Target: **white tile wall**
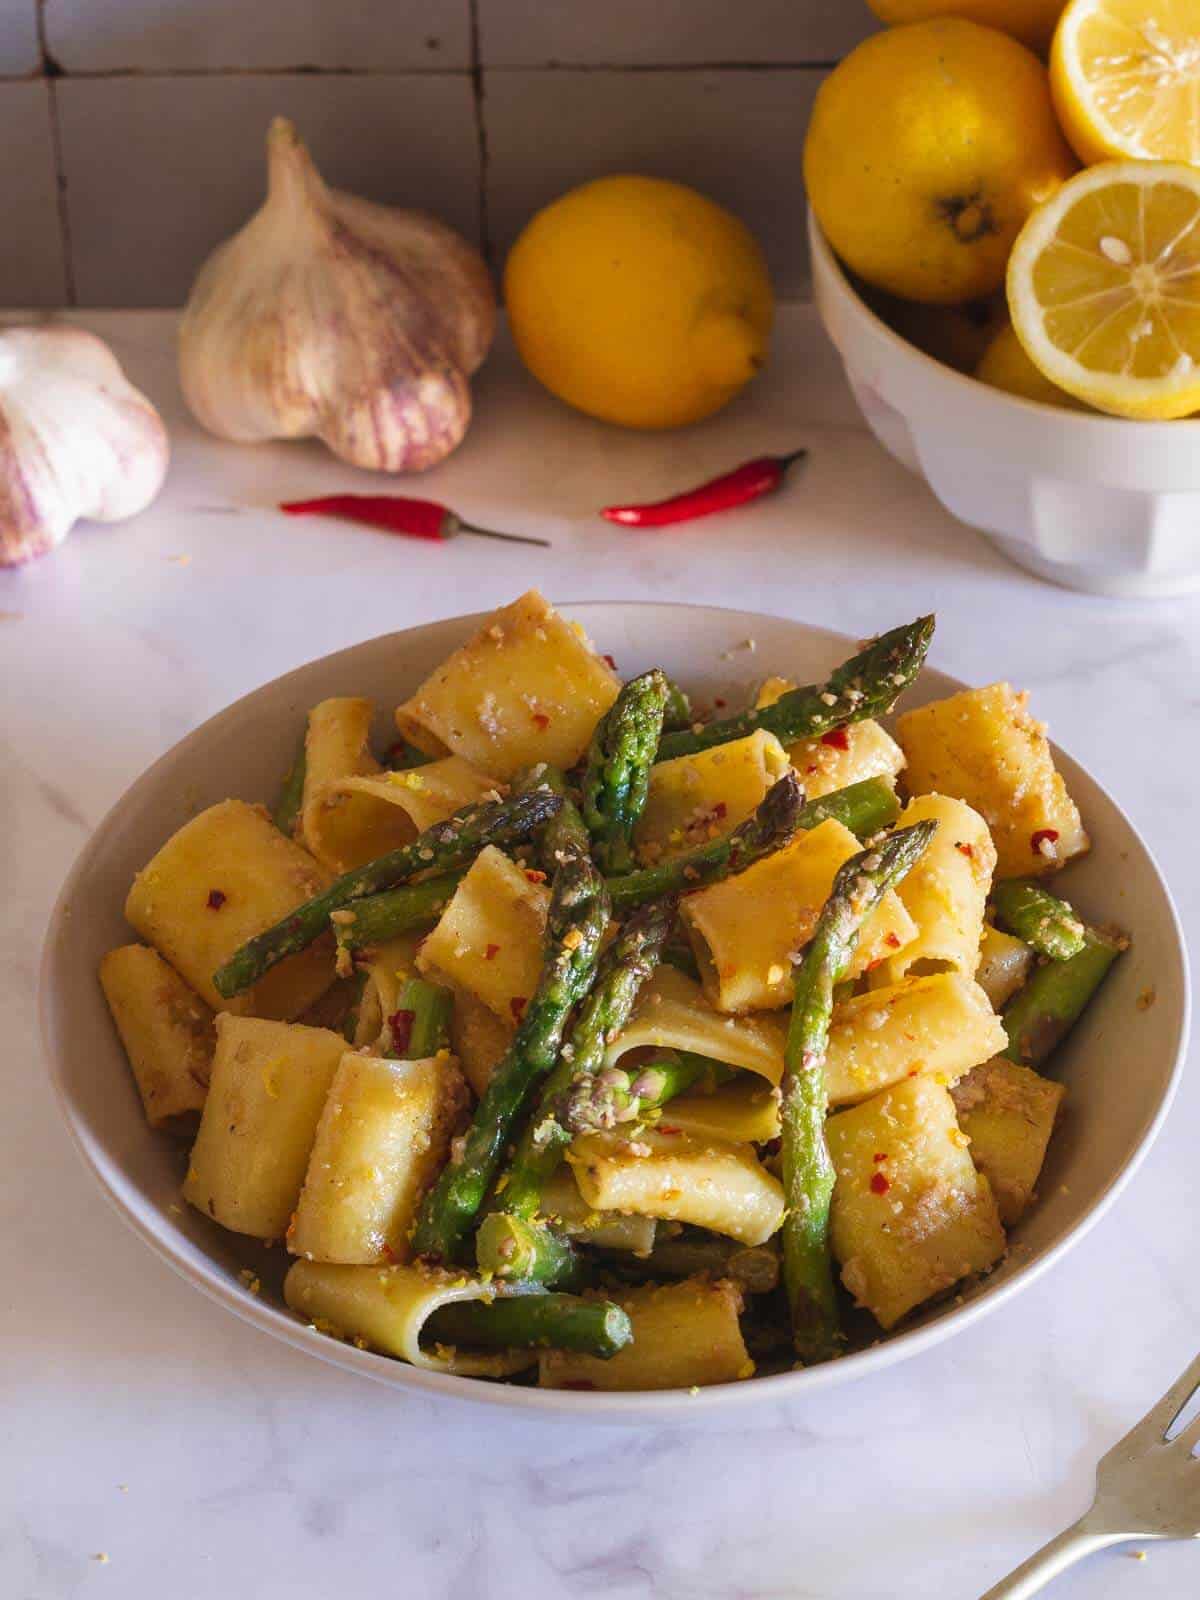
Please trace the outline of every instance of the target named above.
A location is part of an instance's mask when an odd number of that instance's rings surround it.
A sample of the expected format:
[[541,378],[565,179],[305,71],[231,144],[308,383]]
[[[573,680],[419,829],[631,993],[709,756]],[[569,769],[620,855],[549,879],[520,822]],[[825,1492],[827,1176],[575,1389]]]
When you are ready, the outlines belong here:
[[382,70],[467,68],[470,61],[469,0],[45,0],[46,45],[65,71],[294,70],[298,68]]
[[83,305],[171,305],[182,300],[201,261],[258,205],[263,189],[262,137],[273,113],[295,118],[331,181],[380,200],[429,208],[485,246],[496,266],[529,213],[575,182],[622,167],[689,181],[742,215],[763,241],[780,292],[801,293],[806,283],[800,167],[804,129],[821,74],[874,25],[865,0],[163,0],[0,0],[0,203],[8,228],[0,263],[0,304],[55,304],[72,295]]
[[689,183],[740,215],[764,245],[778,292],[791,296],[804,290],[802,159],[803,134],[821,72],[802,69],[727,71],[497,71],[484,75],[488,138],[487,202],[491,235],[499,261],[531,213],[573,185],[608,172],[633,171]]
[[0,75],[16,76],[34,73],[40,65],[35,0],[0,0]]

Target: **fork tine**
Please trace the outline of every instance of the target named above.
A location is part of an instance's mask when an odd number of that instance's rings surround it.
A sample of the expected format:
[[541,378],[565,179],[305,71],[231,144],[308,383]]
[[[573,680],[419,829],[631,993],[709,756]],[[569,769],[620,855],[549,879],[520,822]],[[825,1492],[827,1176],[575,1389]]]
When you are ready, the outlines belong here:
[[1200,1356],[1197,1356],[1180,1377],[1139,1423],[1138,1422],[1120,1442],[1120,1446],[1129,1445],[1149,1446],[1164,1439],[1168,1430],[1200,1385]]
[[1192,1454],[1200,1443],[1200,1415],[1196,1415],[1180,1433],[1173,1442],[1181,1451]]

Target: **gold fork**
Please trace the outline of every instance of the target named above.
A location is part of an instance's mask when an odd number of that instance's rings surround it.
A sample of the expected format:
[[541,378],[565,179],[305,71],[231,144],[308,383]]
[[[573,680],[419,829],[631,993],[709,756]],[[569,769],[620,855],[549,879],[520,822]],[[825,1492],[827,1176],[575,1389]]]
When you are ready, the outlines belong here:
[[1105,1455],[1097,1469],[1097,1492],[1091,1509],[1078,1521],[1051,1540],[1009,1576],[982,1596],[980,1600],[1026,1600],[1070,1565],[1103,1547],[1131,1540],[1200,1538],[1200,1458],[1192,1453],[1200,1443],[1200,1413],[1170,1439],[1168,1435],[1200,1386],[1200,1360],[1198,1356],[1174,1385],[1140,1422]]

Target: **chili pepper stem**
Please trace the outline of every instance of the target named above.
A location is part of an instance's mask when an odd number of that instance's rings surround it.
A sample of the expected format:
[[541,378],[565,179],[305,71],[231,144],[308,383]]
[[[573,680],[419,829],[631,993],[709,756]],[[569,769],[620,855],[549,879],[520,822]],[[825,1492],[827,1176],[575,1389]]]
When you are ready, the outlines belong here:
[[551,541],[531,536],[523,536],[479,527],[460,520],[456,531],[512,542],[549,548]]
[[807,447],[802,447],[792,452],[774,458],[781,471],[785,471],[797,462],[806,458],[808,451]]

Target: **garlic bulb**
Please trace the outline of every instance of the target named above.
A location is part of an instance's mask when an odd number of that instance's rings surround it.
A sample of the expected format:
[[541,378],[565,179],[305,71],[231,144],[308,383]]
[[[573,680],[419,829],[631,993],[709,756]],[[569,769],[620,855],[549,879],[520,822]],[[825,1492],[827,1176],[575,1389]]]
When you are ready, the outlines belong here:
[[153,501],[165,477],[169,452],[166,430],[155,408],[126,380],[116,359],[103,340],[79,328],[51,326],[0,329],[0,567],[18,565],[43,554],[61,542],[79,517],[115,522],[134,516]]
[[268,134],[268,194],[264,205],[241,231],[217,249],[198,274],[180,330],[180,373],[185,398],[200,423],[222,438],[243,442],[317,436],[339,457],[358,466],[392,472],[423,470],[441,460],[460,443],[470,419],[469,376],[482,364],[495,330],[495,300],[485,265],[476,251],[448,227],[425,215],[378,205],[326,187],[290,121],[276,117]]

